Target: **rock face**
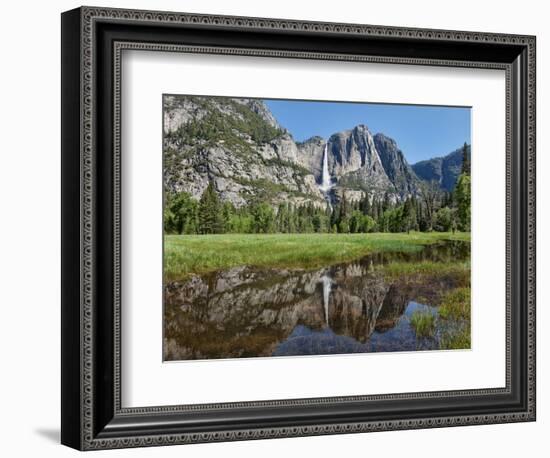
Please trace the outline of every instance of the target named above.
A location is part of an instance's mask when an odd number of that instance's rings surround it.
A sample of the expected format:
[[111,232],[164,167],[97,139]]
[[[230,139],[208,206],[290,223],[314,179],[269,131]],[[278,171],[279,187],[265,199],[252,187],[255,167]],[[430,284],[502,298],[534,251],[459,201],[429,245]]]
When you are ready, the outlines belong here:
[[322,137],[314,136],[302,143],[297,143],[297,147],[299,152],[297,159],[297,162],[312,173],[317,183],[321,183],[322,179],[322,164],[324,148],[326,142]]
[[333,188],[329,198],[337,200],[343,197],[355,201],[367,195],[380,197],[386,194],[394,201],[401,201],[409,196],[418,194],[420,189],[417,173],[423,178],[434,175],[445,189],[453,180],[456,160],[455,156],[416,164],[413,170],[394,140],[382,134],[372,135],[367,126],[361,124],[350,130],[335,133],[327,140],[317,136],[298,144],[286,129],[280,125],[263,101],[256,99],[239,99],[220,97],[179,96],[169,95],[163,99],[164,184],[167,192],[188,192],[197,200],[212,180],[221,199],[239,207],[258,199],[273,203],[289,202],[298,205],[310,203],[316,206],[325,206],[327,196],[320,191],[324,151],[326,145],[329,172]]
[[331,136],[328,141],[329,161],[329,169],[332,175],[338,177],[338,183],[341,187],[364,191],[370,194],[378,195],[388,192],[393,195],[396,191],[383,166],[382,161],[374,143],[373,137],[366,125],[359,125],[351,130],[340,132]]
[[462,147],[442,157],[438,157],[416,163],[412,167],[418,177],[428,182],[435,181],[440,185],[441,189],[450,192],[453,190],[462,168],[463,154]]
[[300,164],[298,147],[288,132],[280,127],[263,102],[256,100],[220,98],[166,96],[164,100],[164,184],[167,192],[187,192],[198,199],[212,180],[222,200],[229,201],[238,207],[256,198],[276,203],[287,201],[299,204],[310,201],[323,206],[325,201],[316,184],[314,175]]
[[402,151],[398,147],[396,141],[378,132],[374,137],[374,143],[378,152],[384,169],[388,177],[394,186],[398,195],[402,198],[408,195],[416,195],[419,191],[419,181],[415,173],[405,158]]

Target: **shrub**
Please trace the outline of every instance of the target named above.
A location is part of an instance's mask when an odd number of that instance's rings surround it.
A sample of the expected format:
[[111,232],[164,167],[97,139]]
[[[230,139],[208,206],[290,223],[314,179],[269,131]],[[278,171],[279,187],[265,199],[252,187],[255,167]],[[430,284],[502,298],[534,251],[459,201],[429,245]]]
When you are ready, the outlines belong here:
[[413,312],[410,321],[411,325],[414,329],[416,333],[417,337],[432,337],[435,329],[435,316],[431,313],[427,311],[419,311],[417,310]]
[[467,349],[471,348],[471,337],[470,328],[469,324],[458,331],[454,332],[447,332],[441,337],[440,346],[441,349],[449,350],[456,349]]
[[457,288],[450,292],[445,296],[439,309],[439,314],[443,319],[464,320],[470,320],[471,312],[471,292],[470,288]]

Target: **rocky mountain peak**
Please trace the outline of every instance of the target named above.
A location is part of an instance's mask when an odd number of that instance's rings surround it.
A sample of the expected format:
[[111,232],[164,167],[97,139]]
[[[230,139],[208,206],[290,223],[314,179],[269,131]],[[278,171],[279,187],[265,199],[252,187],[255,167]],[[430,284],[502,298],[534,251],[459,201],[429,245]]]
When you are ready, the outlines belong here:
[[188,192],[197,200],[209,183],[213,182],[221,198],[239,207],[257,199],[274,203],[289,202],[298,205],[309,203],[320,206],[326,205],[327,193],[321,191],[325,146],[327,150],[327,163],[331,184],[331,198],[337,200],[346,194],[353,201],[365,195],[381,197],[387,193],[393,201],[397,201],[420,192],[421,179],[433,172],[444,188],[448,184],[441,167],[443,162],[456,169],[458,159],[455,154],[447,160],[440,159],[435,165],[429,162],[416,164],[413,171],[395,140],[381,133],[373,135],[366,124],[359,124],[350,129],[332,134],[328,139],[314,136],[302,142],[296,142],[288,131],[281,126],[263,101],[258,99],[238,99],[222,97],[180,96],[164,96],[164,128],[165,188],[170,192]]
[[[429,182],[436,182],[445,191],[450,192],[453,190],[462,168],[463,154],[462,148],[459,148],[454,151],[444,156],[418,162],[412,165],[412,167],[418,177],[423,180]],[[471,158],[471,147],[469,149]]]
[[250,110],[258,115],[266,122],[272,127],[286,131],[286,129],[282,128],[267,106],[263,100],[259,99],[234,99],[237,101],[248,107]]
[[380,193],[392,188],[392,184],[385,172],[371,133],[366,124],[356,125],[353,129],[336,133],[329,138],[328,145],[329,157],[328,161],[331,174],[338,177],[338,183],[342,186],[355,190],[359,190],[369,193]]
[[382,133],[376,133],[373,138],[377,144],[384,144],[394,149],[398,149],[396,141],[393,138],[389,137]]
[[374,164],[379,163],[378,156],[374,143],[372,134],[366,125],[360,124],[351,129],[335,133],[328,140],[329,146],[333,149],[335,153],[339,153],[338,162],[343,163],[347,162],[362,166],[366,164]]
[[401,199],[417,194],[419,190],[419,181],[415,173],[405,158],[403,152],[399,149],[395,140],[381,133],[377,133],[374,137],[374,142],[385,171],[395,188]]
[[352,130],[356,132],[358,134],[368,135],[372,135],[367,125],[363,124],[357,124]]
[[316,135],[307,139],[302,142],[299,142],[297,143],[299,146],[309,144],[313,144],[320,145],[325,143],[326,141],[325,139],[320,136]]

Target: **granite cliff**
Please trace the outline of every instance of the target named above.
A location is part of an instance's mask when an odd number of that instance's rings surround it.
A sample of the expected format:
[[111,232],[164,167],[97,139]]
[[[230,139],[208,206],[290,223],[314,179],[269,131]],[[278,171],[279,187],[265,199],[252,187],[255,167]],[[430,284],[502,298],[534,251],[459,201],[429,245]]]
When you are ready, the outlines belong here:
[[[460,168],[461,156],[455,152],[447,157],[410,165],[395,141],[381,133],[373,135],[366,125],[360,124],[351,129],[335,133],[326,139],[316,136],[302,142],[296,142],[288,131],[280,125],[263,101],[256,99],[166,95],[163,101],[164,181],[166,192],[187,192],[198,199],[211,181],[222,199],[240,207],[257,198],[275,204],[289,202],[299,205],[310,203],[316,206],[324,206],[327,200],[334,201],[345,197],[350,200],[358,200],[366,195],[381,197],[385,195],[395,202],[420,193],[422,181],[438,181],[444,191],[454,186],[456,167]],[[327,160],[330,189],[320,189],[323,182],[323,162]]]

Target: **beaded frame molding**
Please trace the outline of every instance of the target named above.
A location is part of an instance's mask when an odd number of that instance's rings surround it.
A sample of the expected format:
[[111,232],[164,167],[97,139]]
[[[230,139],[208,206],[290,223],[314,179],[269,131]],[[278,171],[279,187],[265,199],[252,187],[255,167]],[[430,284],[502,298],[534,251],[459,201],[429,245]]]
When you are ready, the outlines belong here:
[[[84,450],[375,431],[528,421],[535,421],[535,69],[535,37],[529,36],[254,18],[83,7],[62,13],[62,444]],[[123,50],[139,50],[331,60],[496,69],[506,71],[506,381],[505,388],[249,402],[130,408],[121,407],[120,294],[120,157],[121,57]]]

